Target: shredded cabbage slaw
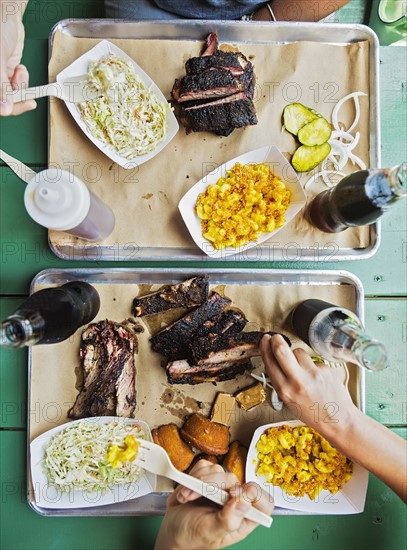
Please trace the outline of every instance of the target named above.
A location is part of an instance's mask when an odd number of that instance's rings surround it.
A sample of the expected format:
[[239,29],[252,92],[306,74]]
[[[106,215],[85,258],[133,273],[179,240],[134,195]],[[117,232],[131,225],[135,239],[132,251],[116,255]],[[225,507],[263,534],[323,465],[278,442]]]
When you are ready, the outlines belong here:
[[131,62],[114,54],[110,54],[97,61],[90,63],[88,73],[89,89],[97,93],[96,99],[83,102],[76,104],[79,110],[88,130],[92,136],[113,147],[119,155],[130,160],[153,151],[165,138],[167,129],[167,112],[169,105],[163,102],[152,92],[145,85],[136,73]]
[[45,450],[43,465],[44,471],[51,485],[63,492],[69,492],[73,490],[84,490],[88,492],[100,491],[104,493],[115,485],[121,485],[137,482],[144,471],[131,462],[127,461],[114,468],[107,458],[107,452],[110,445],[122,445],[126,436],[131,434],[138,438],[145,439],[146,435],[140,425],[116,422],[111,422],[104,424],[98,424],[87,421],[83,421],[61,431],[53,437]]

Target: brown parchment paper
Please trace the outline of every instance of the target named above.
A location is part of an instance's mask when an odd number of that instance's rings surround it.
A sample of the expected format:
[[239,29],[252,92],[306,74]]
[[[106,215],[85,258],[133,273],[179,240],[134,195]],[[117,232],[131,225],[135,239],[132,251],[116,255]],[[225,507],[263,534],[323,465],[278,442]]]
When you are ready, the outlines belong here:
[[[219,165],[241,154],[272,143],[290,157],[298,145],[292,135],[282,129],[281,115],[286,103],[297,101],[315,108],[330,121],[335,103],[347,94],[356,91],[369,92],[369,45],[366,40],[345,45],[308,42],[280,44],[227,44],[220,47],[237,47],[254,63],[256,78],[255,105],[259,121],[256,126],[236,130],[227,138],[205,133],[186,134],[183,126],[166,148],[150,161],[131,170],[120,168],[94,146],[74,121],[61,100],[51,101],[50,116],[50,162],[66,170],[70,170],[88,184],[91,189],[113,208],[116,216],[116,226],[113,232],[100,246],[131,246],[135,249],[149,247],[187,249],[195,246],[178,211],[178,202],[189,188]],[[205,37],[201,41],[175,40],[142,40],[124,39],[112,41],[135,60],[153,79],[168,99],[175,79],[183,76],[185,60],[201,53]],[[338,234],[327,234],[314,229],[300,213],[292,222],[267,242],[277,248],[295,245],[301,248],[317,247],[364,248],[369,245],[368,227],[350,229]],[[50,81],[54,81],[56,75],[78,57],[93,47],[100,40],[71,37],[59,31],[55,33],[49,67]],[[354,152],[369,165],[369,96],[361,98],[361,116],[357,129],[361,134],[360,142]],[[57,248],[61,246],[85,247],[86,242],[65,233],[50,231],[50,242]],[[341,111],[341,119],[348,128],[354,117],[354,101],[348,101]],[[319,182],[312,185],[308,191],[308,198],[327,188]],[[355,169],[349,161],[344,172],[350,172]],[[308,174],[301,176],[303,185],[310,178]]]
[[[139,348],[136,357],[136,383],[137,405],[135,417],[148,423],[151,429],[160,425],[173,422],[180,426],[187,415],[196,412],[209,415],[217,392],[233,393],[256,382],[249,374],[241,375],[234,380],[217,383],[206,383],[194,385],[171,385],[167,383],[165,371],[161,364],[163,357],[150,349],[149,338],[164,325],[181,317],[185,311],[178,309],[166,314],[138,318],[145,329],[138,337]],[[55,427],[68,422],[67,413],[74,402],[78,393],[79,348],[82,329],[80,329],[68,340],[57,344],[33,346],[32,351],[32,360],[29,409],[30,431],[30,440]],[[210,286],[215,290],[231,299],[233,307],[241,308],[249,321],[245,330],[265,330],[282,331],[292,339],[293,347],[301,346],[311,351],[290,332],[288,317],[293,307],[302,300],[314,297],[334,303],[355,311],[356,291],[352,285],[268,285],[234,284]],[[101,297],[101,309],[95,321],[106,319],[121,321],[131,316],[131,305],[134,297],[159,288],[159,285],[113,284],[94,284]],[[231,441],[237,439],[247,446],[255,429],[260,425],[294,418],[286,408],[279,412],[274,410],[270,403],[270,392],[267,388],[267,401],[250,411],[244,411],[236,406],[231,418]],[[357,405],[356,367],[349,365],[349,391]],[[334,370],[340,383],[345,383],[347,378],[346,369],[339,367]],[[258,374],[264,371],[261,360],[256,358],[254,372]],[[170,484],[160,479],[159,491],[169,490]]]

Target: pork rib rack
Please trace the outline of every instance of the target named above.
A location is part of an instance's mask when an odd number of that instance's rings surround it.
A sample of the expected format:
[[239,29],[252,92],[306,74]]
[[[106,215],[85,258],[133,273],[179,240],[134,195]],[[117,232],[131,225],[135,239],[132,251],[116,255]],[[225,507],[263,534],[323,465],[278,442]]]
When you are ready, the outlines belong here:
[[231,301],[214,291],[201,304],[190,311],[177,321],[167,326],[152,336],[150,340],[152,348],[155,352],[162,354],[167,360],[166,369],[167,379],[170,384],[196,384],[204,382],[217,382],[233,379],[237,376],[253,369],[251,358],[260,355],[259,342],[264,332],[242,332],[248,322],[241,311],[231,308]]
[[252,63],[240,52],[225,52],[218,49],[217,33],[211,33],[206,39],[206,49],[200,57],[192,57],[185,63],[186,75],[180,79],[175,80],[171,94],[180,107],[179,117],[181,122],[186,128],[187,133],[203,131],[213,132],[219,135],[228,136],[234,129],[257,124],[257,118],[253,102],[255,78]]

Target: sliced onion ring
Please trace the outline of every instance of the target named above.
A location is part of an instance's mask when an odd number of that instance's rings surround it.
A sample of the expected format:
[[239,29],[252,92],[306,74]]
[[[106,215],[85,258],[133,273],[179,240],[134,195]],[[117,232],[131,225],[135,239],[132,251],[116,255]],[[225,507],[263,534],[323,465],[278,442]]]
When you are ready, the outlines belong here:
[[359,96],[367,96],[367,94],[361,91],[357,91],[347,95],[340,100],[338,102],[335,106],[332,113],[332,123],[335,130],[340,131],[341,129],[339,125],[338,119],[338,115],[339,111],[345,102],[352,98],[353,98],[355,106],[356,113],[355,118],[351,126],[347,129],[347,133],[350,133],[355,126],[356,126],[359,121],[360,115],[360,111]]

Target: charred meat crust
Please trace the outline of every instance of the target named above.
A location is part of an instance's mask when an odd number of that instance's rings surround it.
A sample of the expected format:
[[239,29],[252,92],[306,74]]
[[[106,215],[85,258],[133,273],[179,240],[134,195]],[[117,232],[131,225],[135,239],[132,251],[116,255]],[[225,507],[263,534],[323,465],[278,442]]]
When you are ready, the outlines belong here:
[[180,115],[180,119],[182,123],[186,128],[187,133],[205,131],[211,131],[219,135],[225,136],[229,135],[235,129],[249,125],[253,125],[257,124],[257,118],[252,100],[243,93],[238,93],[218,101],[206,103],[202,105],[196,105],[181,110]]
[[182,360],[171,362],[167,365],[167,371],[166,371],[168,382],[172,384],[188,384],[193,385],[205,382],[218,382],[233,379],[238,375],[253,370],[253,365],[250,360],[245,359],[241,361],[227,361],[223,363],[202,366],[196,365],[190,365],[187,360]]
[[187,134],[191,132],[209,131],[222,136],[228,136],[234,129],[257,124],[257,118],[253,101],[255,82],[254,72],[252,63],[240,52],[224,52],[218,49],[217,37],[216,33],[212,33],[207,37],[205,50],[201,56],[191,58],[185,63],[186,75],[180,79],[175,79],[171,94],[177,104],[179,111],[177,115],[186,129]]
[[[258,331],[242,332],[248,321],[240,310],[230,308],[231,300],[223,297],[214,290],[202,304],[191,311],[175,322],[161,330],[150,338],[151,346],[154,351],[163,355],[167,361],[166,369],[167,379],[170,384],[195,384],[203,382],[215,382],[233,379],[237,376],[253,369],[251,358],[260,355],[259,344],[261,337],[267,333]],[[285,340],[290,344],[289,339],[284,336]],[[267,332],[272,335],[277,333]]]
[[187,75],[194,75],[212,68],[223,68],[229,70],[234,75],[241,75],[251,64],[241,52],[226,52],[219,50],[210,56],[193,57],[186,61],[185,67]]
[[[260,356],[259,342],[264,334],[277,334],[273,332],[266,332],[255,331],[251,332],[242,332],[230,334],[210,334],[205,337],[195,338],[191,341],[190,348],[192,358],[169,362],[166,371],[168,382],[172,384],[195,384],[203,382],[216,382],[229,380],[234,378],[238,375],[253,370],[252,357]],[[290,339],[283,335],[284,339],[291,345]]]
[[182,102],[199,99],[207,99],[231,95],[240,91],[245,91],[248,96],[252,95],[253,91],[252,86],[252,75],[245,73],[239,76],[233,75],[230,70],[223,68],[211,68],[195,75],[187,75],[180,79],[175,81],[171,94],[176,101]]
[[214,333],[217,334],[227,334],[240,332],[246,325],[248,321],[241,311],[232,309],[228,309],[217,316],[204,322],[196,332],[194,338],[204,337]]
[[193,310],[176,322],[166,327],[150,339],[153,350],[164,355],[170,360],[187,357],[188,353],[188,341],[192,338],[203,322],[218,315],[230,304],[230,300],[221,296],[217,293],[213,292],[204,303]]
[[135,383],[135,364],[134,360],[135,342],[135,331],[133,332],[130,324],[126,325],[104,320],[88,326],[83,332],[80,353],[83,362],[84,380],[83,386],[76,399],[75,403],[68,412],[68,417],[76,419],[92,416],[99,416],[114,413],[120,416],[132,417],[136,406]]
[[[230,335],[212,334],[207,337],[194,339],[191,345],[192,356],[194,364],[203,365],[209,365],[227,361],[239,361],[260,355],[259,345],[260,341],[264,334],[274,335],[274,332],[266,332],[255,331],[251,332],[242,332]],[[283,336],[289,345],[291,345],[290,341],[287,337]]]
[[198,276],[174,285],[168,285],[154,292],[135,298],[133,302],[133,314],[136,316],[141,316],[153,314],[165,311],[174,308],[187,308],[199,306],[207,299],[209,285],[207,276]]

